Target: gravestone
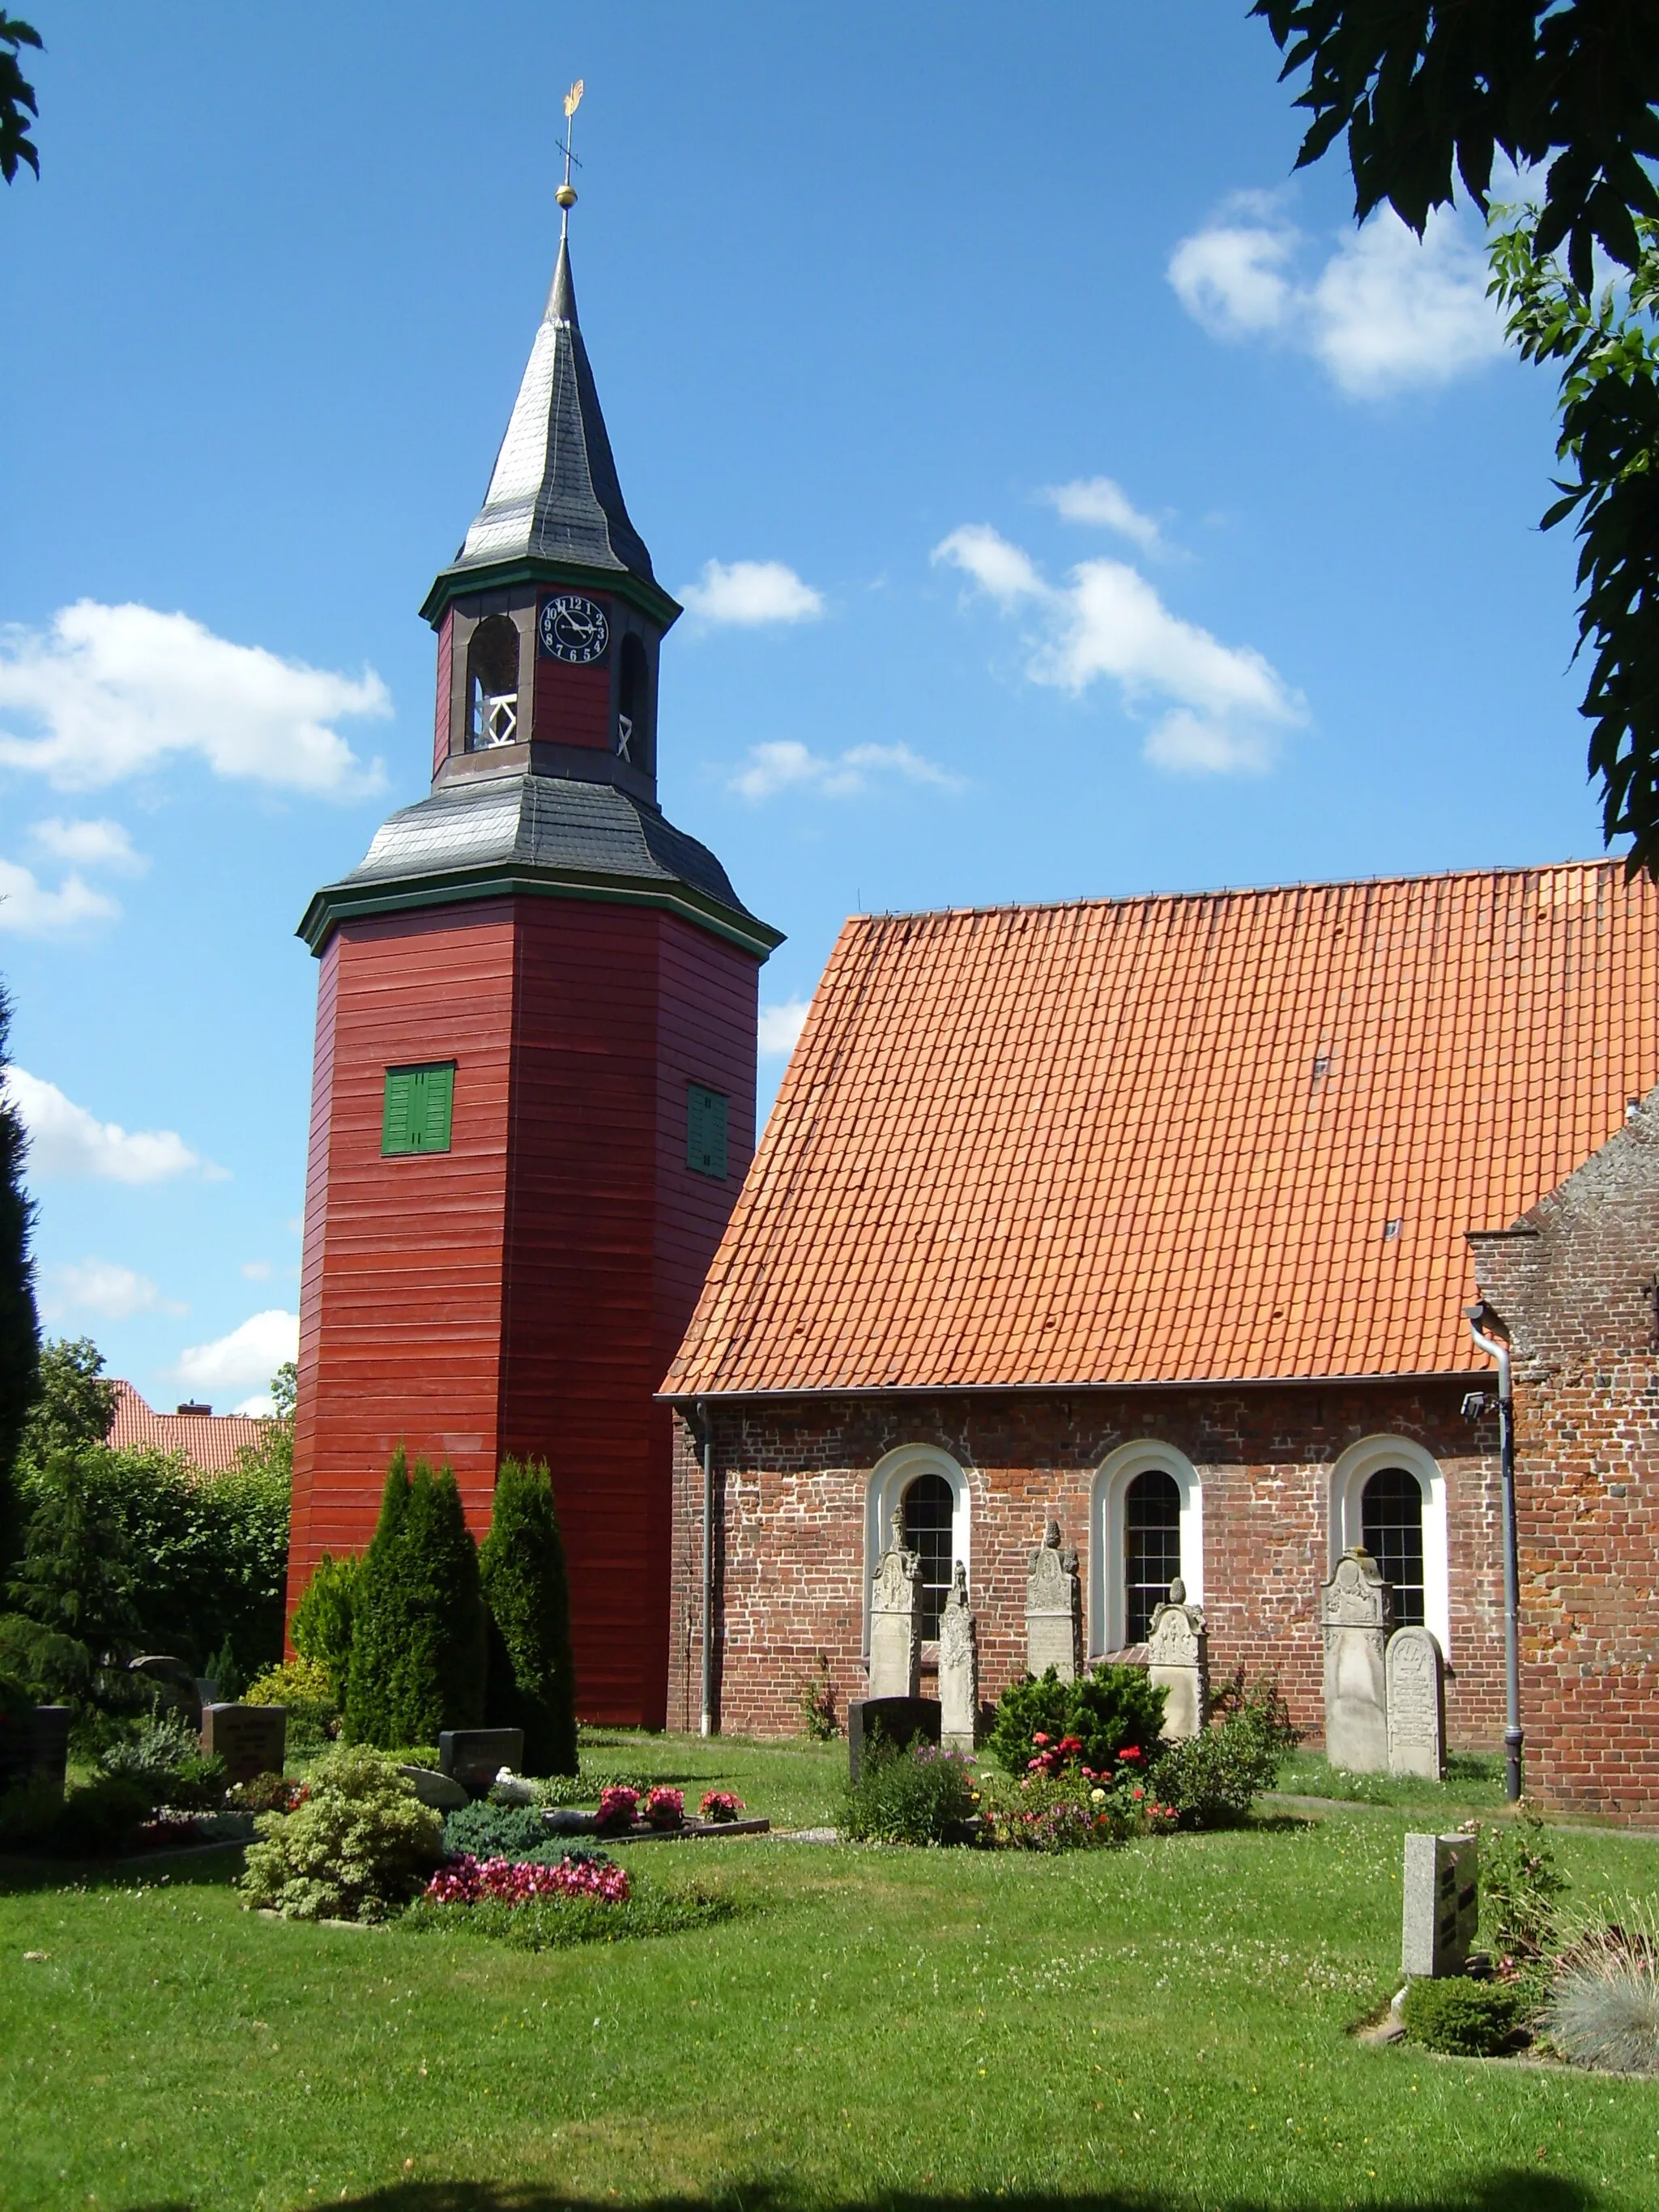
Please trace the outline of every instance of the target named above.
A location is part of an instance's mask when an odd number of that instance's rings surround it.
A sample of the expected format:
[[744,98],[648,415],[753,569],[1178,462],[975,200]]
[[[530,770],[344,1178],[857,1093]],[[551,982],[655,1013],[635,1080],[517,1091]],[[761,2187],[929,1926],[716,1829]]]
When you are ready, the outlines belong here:
[[944,1748],[970,1755],[974,1750],[978,1705],[977,1630],[969,1601],[964,1565],[957,1561],[942,1615],[939,1650],[939,1684],[941,1719],[939,1741]]
[[255,1706],[233,1702],[211,1704],[204,1709],[201,1738],[204,1751],[224,1759],[226,1784],[230,1786],[251,1781],[265,1773],[283,1773],[286,1743],[286,1709],[280,1706]]
[[471,1802],[469,1791],[460,1781],[452,1776],[414,1765],[399,1765],[398,1772],[410,1784],[419,1802],[432,1809],[447,1812],[465,1807]]
[[1479,1914],[1478,1840],[1473,1834],[1407,1834],[1405,1839],[1402,1966],[1407,1977],[1443,1977],[1462,1973],[1475,1936]]
[[941,1708],[938,1700],[915,1697],[894,1697],[852,1701],[848,1707],[848,1778],[851,1784],[858,1781],[866,1742],[878,1729],[886,1741],[902,1748],[919,1738],[936,1745],[941,1741]]
[[1062,1546],[1059,1522],[1048,1522],[1042,1544],[1029,1554],[1026,1606],[1027,1667],[1032,1676],[1041,1677],[1051,1665],[1062,1682],[1076,1680],[1081,1670],[1082,1653],[1080,1585],[1076,1547]]
[[904,1544],[902,1523],[895,1523],[893,1544],[878,1562],[872,1595],[867,1698],[915,1698],[919,1695],[921,1632],[922,1583],[920,1558]]
[[1201,1734],[1207,1712],[1207,1638],[1203,1611],[1185,1602],[1185,1584],[1178,1577],[1171,1583],[1170,1599],[1153,1611],[1149,1643],[1148,1676],[1151,1685],[1166,1689],[1163,1736],[1172,1742]]
[[1442,1781],[1444,1775],[1444,1717],[1443,1659],[1437,1639],[1426,1627],[1407,1626],[1397,1630],[1388,1643],[1386,1652],[1386,1688],[1389,1773],[1395,1776],[1411,1776]]
[[1392,1593],[1371,1556],[1358,1547],[1344,1553],[1328,1583],[1322,1589],[1321,1620],[1322,1636],[1326,1756],[1332,1765],[1355,1772],[1385,1772],[1389,1766],[1385,1650],[1392,1618]]
[[182,1660],[173,1655],[150,1654],[138,1656],[129,1662],[129,1671],[142,1676],[155,1688],[158,1709],[170,1709],[177,1712],[193,1733],[199,1733],[203,1724],[204,1703],[196,1680]]
[[440,1771],[477,1794],[487,1794],[501,1766],[514,1770],[523,1762],[524,1730],[516,1728],[450,1730],[441,1732],[438,1740]]

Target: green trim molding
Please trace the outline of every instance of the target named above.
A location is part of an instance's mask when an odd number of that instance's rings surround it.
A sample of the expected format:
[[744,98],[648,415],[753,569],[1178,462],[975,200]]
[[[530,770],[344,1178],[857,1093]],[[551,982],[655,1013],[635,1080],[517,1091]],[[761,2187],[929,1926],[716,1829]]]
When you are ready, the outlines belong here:
[[509,587],[525,582],[576,586],[590,591],[600,591],[627,599],[666,630],[684,611],[680,605],[662,589],[620,568],[615,569],[586,564],[555,562],[538,556],[523,556],[495,562],[453,566],[438,574],[419,611],[434,630],[440,627],[445,610],[456,599]]

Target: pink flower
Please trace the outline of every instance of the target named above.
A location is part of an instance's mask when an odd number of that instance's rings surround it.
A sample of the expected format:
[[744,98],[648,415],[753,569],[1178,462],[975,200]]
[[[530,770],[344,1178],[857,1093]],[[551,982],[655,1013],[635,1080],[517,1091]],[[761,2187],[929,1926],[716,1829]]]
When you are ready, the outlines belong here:
[[669,1830],[682,1826],[684,1820],[684,1793],[678,1790],[659,1785],[649,1792],[641,1808],[641,1816],[653,1829]]
[[481,1862],[465,1853],[446,1863],[432,1877],[423,1894],[431,1903],[470,1905],[488,1899],[518,1905],[546,1897],[592,1897],[608,1903],[627,1903],[632,1892],[627,1871],[614,1865],[564,1859],[557,1866],[509,1861],[500,1856]]
[[602,1790],[598,1813],[598,1827],[601,1832],[612,1832],[631,1827],[639,1805],[639,1794],[633,1790],[619,1785],[612,1785]]
[[744,1801],[731,1792],[712,1790],[705,1793],[701,1802],[700,1811],[703,1819],[717,1823],[734,1821],[745,1808]]
[[1050,1739],[1048,1734],[1040,1731],[1033,1734],[1032,1741],[1038,1746],[1046,1747],[1049,1744]]

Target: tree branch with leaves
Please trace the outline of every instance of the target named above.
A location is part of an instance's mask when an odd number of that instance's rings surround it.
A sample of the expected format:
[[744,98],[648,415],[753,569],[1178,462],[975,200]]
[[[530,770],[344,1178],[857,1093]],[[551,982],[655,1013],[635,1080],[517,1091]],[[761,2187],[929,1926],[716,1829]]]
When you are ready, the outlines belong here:
[[18,58],[23,46],[43,51],[41,37],[29,23],[10,16],[0,8],[0,173],[9,184],[15,179],[20,163],[27,162],[39,178],[40,170],[39,152],[28,134],[39,112],[34,88],[24,78]]

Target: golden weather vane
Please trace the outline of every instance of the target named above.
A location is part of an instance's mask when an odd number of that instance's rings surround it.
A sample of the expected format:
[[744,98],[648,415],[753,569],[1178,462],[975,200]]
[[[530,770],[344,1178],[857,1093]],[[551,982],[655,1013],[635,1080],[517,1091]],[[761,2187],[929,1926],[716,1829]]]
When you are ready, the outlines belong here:
[[556,203],[567,212],[575,204],[578,195],[571,181],[571,164],[580,167],[573,154],[574,117],[582,100],[585,88],[584,81],[579,77],[571,86],[563,100],[563,111],[566,120],[566,133],[557,149],[564,154],[564,179],[556,192]]

